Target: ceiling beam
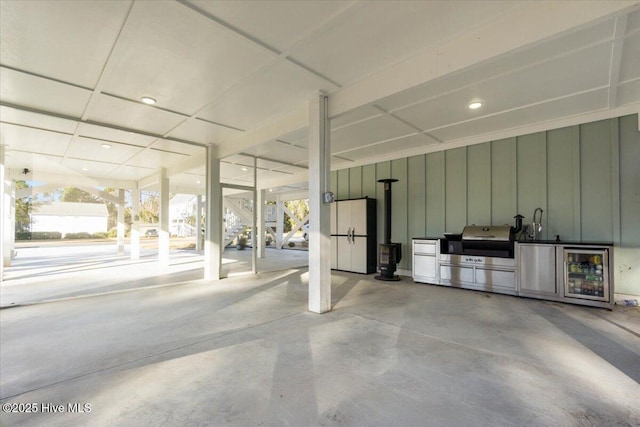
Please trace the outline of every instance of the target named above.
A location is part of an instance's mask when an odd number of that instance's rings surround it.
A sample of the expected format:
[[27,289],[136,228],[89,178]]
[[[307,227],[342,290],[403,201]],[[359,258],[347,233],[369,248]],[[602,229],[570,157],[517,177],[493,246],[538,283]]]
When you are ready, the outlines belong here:
[[63,186],[76,186],[81,182],[84,186],[97,187],[108,187],[115,188],[132,189],[135,184],[134,181],[119,180],[107,178],[93,177],[79,174],[77,175],[59,174],[46,172],[31,171],[26,176],[21,169],[10,169],[8,175],[10,179],[28,181],[42,182],[48,184]]
[[612,49],[609,79],[609,108],[613,108],[617,106],[617,96],[619,79],[624,46],[628,15],[622,15],[615,19],[614,41]]
[[549,1],[529,2],[498,17],[489,25],[414,56],[354,84],[341,89],[329,95],[329,117],[333,118],[361,106],[372,104],[385,97],[407,90],[424,83],[496,57],[517,49],[532,45],[553,36],[578,28],[605,17],[623,13],[628,9],[637,6],[637,1],[618,1],[613,0],[605,2],[567,2]]

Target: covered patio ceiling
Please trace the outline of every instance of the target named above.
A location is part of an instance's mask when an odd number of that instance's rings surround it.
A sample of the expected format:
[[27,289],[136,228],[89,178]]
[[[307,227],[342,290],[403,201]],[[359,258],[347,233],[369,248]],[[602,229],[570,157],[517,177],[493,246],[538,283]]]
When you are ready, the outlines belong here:
[[[616,116],[640,112],[640,4],[636,1],[420,1],[116,1],[4,1],[0,2],[0,143],[6,146],[6,165],[12,178],[67,185],[81,181],[84,185],[130,188],[134,182],[153,191],[160,168],[167,169],[173,193],[205,193],[205,146],[216,143],[222,158],[222,182],[239,185],[253,184],[253,156],[257,157],[259,187],[280,191],[298,191],[305,186],[307,171],[307,100],[322,91],[328,95],[333,169],[366,164]],[[467,104],[479,99],[484,106],[472,111]],[[153,106],[142,102],[143,96],[157,100]]]

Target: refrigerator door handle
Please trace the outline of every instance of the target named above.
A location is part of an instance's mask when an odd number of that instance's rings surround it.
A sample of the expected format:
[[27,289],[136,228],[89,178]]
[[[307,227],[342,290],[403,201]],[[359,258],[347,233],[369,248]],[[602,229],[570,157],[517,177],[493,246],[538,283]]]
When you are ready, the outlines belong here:
[[347,233],[347,241],[350,245],[351,241],[351,227],[349,227]]

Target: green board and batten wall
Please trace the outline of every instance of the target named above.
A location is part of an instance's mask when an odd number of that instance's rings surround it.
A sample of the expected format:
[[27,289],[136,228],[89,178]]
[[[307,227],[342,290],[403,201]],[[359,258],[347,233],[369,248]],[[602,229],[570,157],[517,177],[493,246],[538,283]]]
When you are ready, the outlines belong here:
[[531,222],[535,207],[543,208],[543,239],[553,239],[558,234],[562,240],[612,242],[616,245],[614,261],[616,292],[640,295],[640,136],[637,114],[617,118],[400,159],[335,171],[331,175],[332,190],[338,199],[369,197],[378,199],[378,240],[383,237],[383,188],[377,179],[394,178],[400,180],[392,186],[392,240],[403,244],[403,258],[398,268],[411,271],[411,241],[413,237],[442,236],[444,232],[460,232],[466,224],[514,224],[513,216],[519,213],[525,216],[525,222]]

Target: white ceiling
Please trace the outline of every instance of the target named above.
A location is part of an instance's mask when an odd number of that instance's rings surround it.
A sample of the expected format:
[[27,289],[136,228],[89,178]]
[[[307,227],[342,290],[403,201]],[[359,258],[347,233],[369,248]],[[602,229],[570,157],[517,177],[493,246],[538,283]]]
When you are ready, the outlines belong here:
[[[307,160],[306,111],[308,100],[320,92],[328,94],[332,128],[331,139],[334,169],[476,143],[501,137],[640,111],[640,4],[636,1],[547,2],[543,1],[172,1],[42,1],[4,0],[0,2],[0,143],[6,146],[6,164],[15,177],[26,167],[32,172],[23,178],[65,184],[81,181],[97,185],[130,186],[135,180],[152,189],[160,168],[166,168],[174,192],[204,192],[205,145],[216,144],[224,157],[221,169],[223,182],[244,185],[253,183],[253,156],[257,156],[259,187],[300,191],[297,182],[305,181]],[[470,111],[466,106],[474,98],[485,102],[480,110]],[[144,95],[159,100],[155,107],[140,103]]]

